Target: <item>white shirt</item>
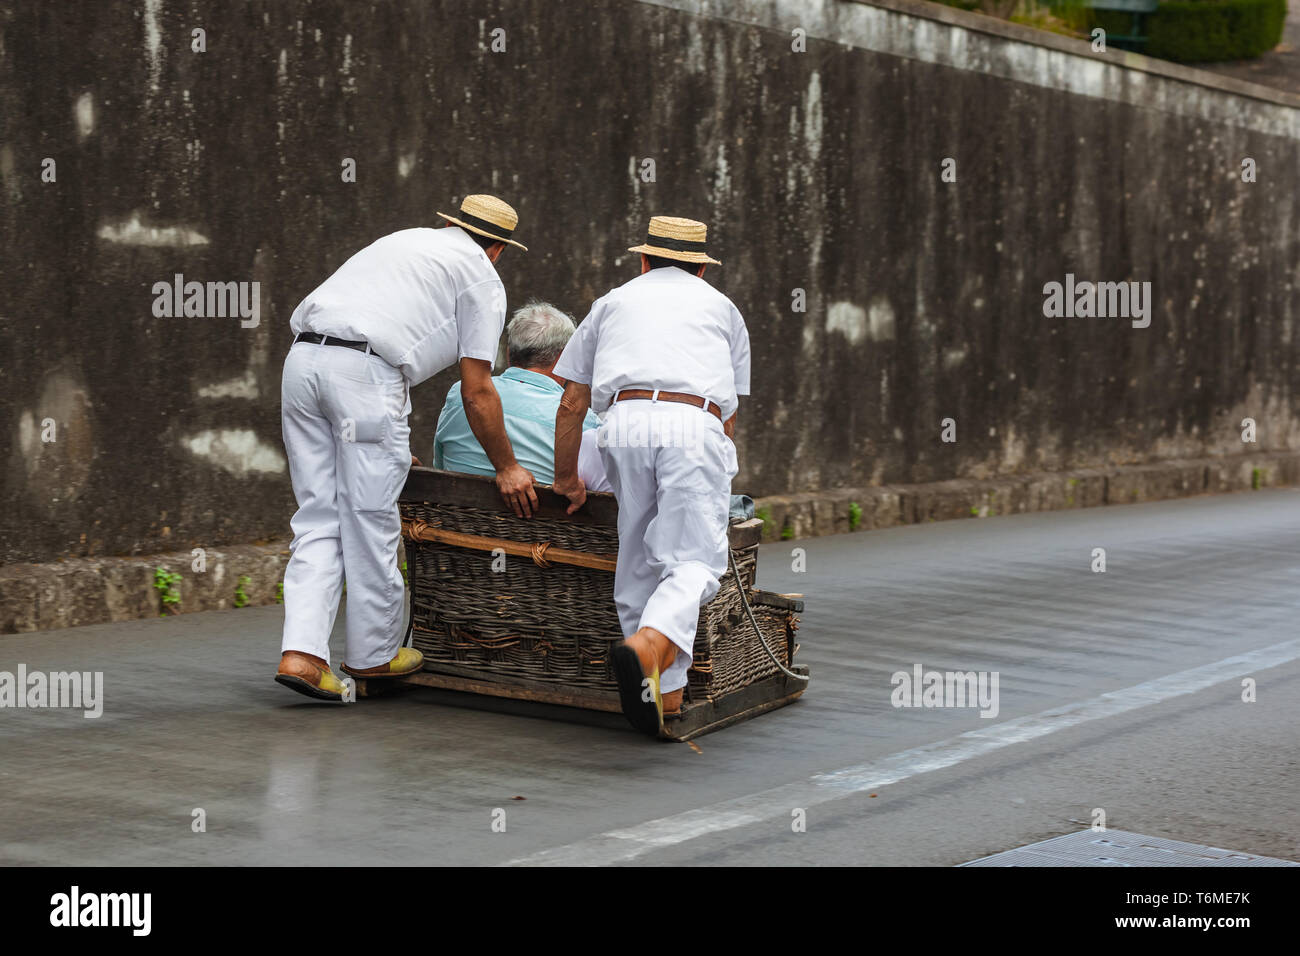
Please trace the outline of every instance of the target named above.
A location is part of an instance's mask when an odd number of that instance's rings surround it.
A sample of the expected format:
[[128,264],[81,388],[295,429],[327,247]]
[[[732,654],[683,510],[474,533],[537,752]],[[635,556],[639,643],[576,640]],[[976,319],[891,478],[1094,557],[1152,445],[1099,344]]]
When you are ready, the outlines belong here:
[[750,347],[746,326],[734,303],[702,279],[672,266],[650,270],[618,287],[596,301],[566,347],[553,371],[556,376],[592,387],[592,406],[598,413],[606,411],[618,389],[638,387],[683,392],[707,398],[720,406],[724,420],[737,411],[739,395],[750,394]]
[[494,362],[505,321],[506,298],[504,288],[487,254],[458,226],[435,229],[416,228],[399,231],[379,239],[355,254],[299,304],[290,319],[294,335],[304,331],[346,339],[368,341],[376,354],[400,370],[413,386],[466,357]]

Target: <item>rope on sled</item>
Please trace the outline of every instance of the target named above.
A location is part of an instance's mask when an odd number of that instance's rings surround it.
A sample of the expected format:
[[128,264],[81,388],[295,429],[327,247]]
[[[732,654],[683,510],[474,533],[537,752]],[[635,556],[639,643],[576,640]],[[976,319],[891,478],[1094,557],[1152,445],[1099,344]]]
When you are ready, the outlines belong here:
[[784,665],[773,652],[766,642],[752,610],[744,583],[740,576],[736,561],[735,551],[729,548],[728,550],[732,570],[737,582],[743,605],[759,642],[773,663],[788,677],[805,682],[810,681],[810,676],[797,674]]

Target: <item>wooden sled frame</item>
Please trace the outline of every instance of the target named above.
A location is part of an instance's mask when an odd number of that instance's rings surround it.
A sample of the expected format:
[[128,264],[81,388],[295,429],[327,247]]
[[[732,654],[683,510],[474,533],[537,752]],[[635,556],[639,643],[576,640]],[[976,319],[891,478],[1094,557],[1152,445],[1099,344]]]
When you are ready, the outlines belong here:
[[[427,662],[425,670],[401,679],[356,680],[357,697],[386,696],[406,688],[421,687],[434,691],[439,702],[457,706],[473,706],[531,716],[555,717],[559,707],[619,716],[616,724],[627,728],[617,693],[570,687],[516,677],[486,678],[481,670],[439,662]],[[661,739],[684,742],[795,702],[805,690],[808,683],[779,672],[713,699],[686,703],[679,714],[666,716]],[[489,479],[414,466],[399,497],[399,503],[432,501],[488,509],[503,508],[494,483]],[[554,493],[550,486],[538,486],[539,514],[589,524],[608,526],[617,523],[617,505],[612,494],[590,493],[583,509],[566,517],[567,499]],[[738,548],[755,545],[761,537],[762,522],[752,521],[730,527],[731,547]],[[755,591],[753,601],[799,613],[804,602],[796,597]],[[792,664],[791,671],[807,678],[809,671],[805,665]]]
[[[381,697],[413,686],[451,693],[438,694],[436,700],[452,706],[479,706],[492,700],[523,702],[523,707],[490,706],[486,709],[537,717],[555,717],[557,708],[570,708],[619,716],[617,721],[601,722],[631,731],[623,717],[617,696],[575,690],[569,691],[543,685],[539,681],[530,686],[485,681],[476,676],[459,676],[446,672],[452,668],[439,665],[439,671],[424,671],[404,678],[375,681],[357,679],[357,697]],[[684,742],[793,703],[804,691],[808,683],[777,673],[715,700],[684,705],[680,714],[666,717],[661,740]],[[796,664],[790,670],[806,676],[809,668]]]

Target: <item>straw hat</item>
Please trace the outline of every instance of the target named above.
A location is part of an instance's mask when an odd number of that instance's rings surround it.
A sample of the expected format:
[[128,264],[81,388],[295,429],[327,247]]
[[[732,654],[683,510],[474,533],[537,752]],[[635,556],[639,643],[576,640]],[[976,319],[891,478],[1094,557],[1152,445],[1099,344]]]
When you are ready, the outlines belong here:
[[494,196],[485,194],[467,195],[460,205],[459,218],[440,212],[436,214],[452,223],[489,238],[505,242],[527,252],[527,247],[510,238],[518,223],[518,217],[513,207]]
[[719,261],[708,256],[705,252],[705,242],[707,235],[707,226],[703,223],[688,219],[655,215],[650,221],[646,242],[638,246],[630,247],[628,251],[693,263],[722,265]]

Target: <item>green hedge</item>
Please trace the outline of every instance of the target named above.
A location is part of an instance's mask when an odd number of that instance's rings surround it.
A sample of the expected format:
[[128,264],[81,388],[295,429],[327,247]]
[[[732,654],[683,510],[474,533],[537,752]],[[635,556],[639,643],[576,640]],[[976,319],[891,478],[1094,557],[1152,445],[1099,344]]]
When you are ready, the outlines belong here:
[[[1144,18],[1144,31],[1149,39],[1142,51],[1150,56],[1186,63],[1236,60],[1256,57],[1280,43],[1287,10],[1287,0],[1178,0],[1160,4],[1157,12]],[[1131,14],[1093,10],[1093,21],[1111,34],[1126,35],[1131,27]]]

